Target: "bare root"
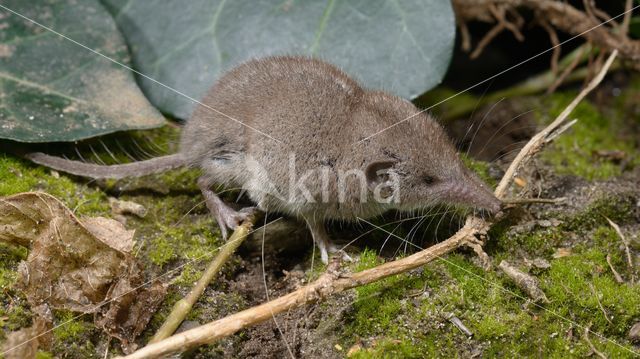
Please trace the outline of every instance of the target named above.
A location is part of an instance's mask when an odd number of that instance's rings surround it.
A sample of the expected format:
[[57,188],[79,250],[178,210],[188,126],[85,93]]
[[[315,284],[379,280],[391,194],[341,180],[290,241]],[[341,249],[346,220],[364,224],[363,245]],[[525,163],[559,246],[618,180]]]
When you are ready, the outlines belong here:
[[[472,45],[466,23],[473,21],[496,24],[479,42],[472,53],[471,58],[478,57],[485,47],[500,33],[505,30],[509,31],[521,42],[523,37],[520,31],[524,22],[518,14],[519,10],[526,9],[533,11],[534,15],[534,23],[540,25],[549,35],[554,48],[554,54],[552,58],[552,68],[556,68],[560,44],[556,31],[561,31],[568,34],[582,38],[603,50],[609,51],[618,50],[621,58],[629,61],[634,68],[640,69],[640,41],[631,39],[627,35],[632,7],[632,1],[626,0],[625,14],[612,17],[596,8],[592,0],[584,0],[584,10],[579,9],[564,1],[548,0],[452,0],[463,42],[463,49],[470,50]],[[622,23],[616,22],[618,18],[622,18]]]

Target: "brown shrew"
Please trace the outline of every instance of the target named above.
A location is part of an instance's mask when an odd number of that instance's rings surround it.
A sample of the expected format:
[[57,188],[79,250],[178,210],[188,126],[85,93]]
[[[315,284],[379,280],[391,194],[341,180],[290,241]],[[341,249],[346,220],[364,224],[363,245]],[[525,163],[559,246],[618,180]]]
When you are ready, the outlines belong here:
[[[221,77],[204,98],[183,129],[179,153],[132,163],[106,166],[69,160],[40,153],[31,153],[24,156],[36,163],[71,174],[93,178],[120,178],[142,176],[184,166],[197,167],[203,171],[198,183],[208,206],[225,236],[255,209],[286,214],[302,219],[307,223],[324,262],[335,249],[325,230],[325,220],[353,221],[379,215],[388,210],[413,211],[439,204],[456,204],[492,212],[498,211],[501,204],[486,185],[462,163],[453,145],[439,124],[408,101],[384,92],[365,89],[338,68],[320,60],[304,57],[282,56],[251,60],[234,68]],[[242,189],[257,206],[236,211],[223,202],[211,189],[215,183]],[[386,129],[375,136],[365,136]],[[408,121],[389,127],[410,117]]]

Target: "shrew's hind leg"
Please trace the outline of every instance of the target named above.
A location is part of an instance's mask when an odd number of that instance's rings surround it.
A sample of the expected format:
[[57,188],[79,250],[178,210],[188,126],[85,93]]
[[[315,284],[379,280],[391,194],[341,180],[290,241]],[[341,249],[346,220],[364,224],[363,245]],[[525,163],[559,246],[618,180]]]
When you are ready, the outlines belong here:
[[329,254],[337,253],[340,252],[344,259],[348,261],[352,261],[352,258],[348,256],[345,252],[339,249],[333,242],[326,231],[324,221],[320,220],[317,220],[312,217],[304,217],[310,231],[312,235],[314,243],[315,243],[320,251],[321,259],[324,264],[328,264]]
[[240,223],[246,219],[257,210],[255,207],[250,207],[244,208],[238,211],[230,207],[213,191],[210,188],[212,184],[204,177],[200,177],[198,180],[198,185],[205,199],[206,205],[214,217],[221,231],[222,236],[225,241],[228,237],[229,230],[233,231]]

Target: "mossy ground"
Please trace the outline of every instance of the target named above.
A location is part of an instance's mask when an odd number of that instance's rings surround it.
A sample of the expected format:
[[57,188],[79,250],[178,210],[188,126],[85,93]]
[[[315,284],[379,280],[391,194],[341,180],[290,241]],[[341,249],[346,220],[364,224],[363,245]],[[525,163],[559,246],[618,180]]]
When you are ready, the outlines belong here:
[[[7,154],[0,154],[0,197],[28,191],[43,191],[54,195],[67,205],[77,216],[97,216],[112,217],[108,197],[115,196],[144,205],[148,210],[145,219],[127,215],[127,227],[136,229],[134,254],[144,263],[149,277],[153,277],[169,272],[163,278],[173,284],[162,307],[152,321],[150,327],[157,329],[173,304],[185,294],[199,277],[201,272],[223,242],[199,195],[195,182],[197,171],[176,171],[133,181],[105,182],[99,184],[82,179],[65,176]],[[18,277],[17,268],[20,261],[27,258],[27,249],[13,246],[0,242],[0,334],[0,340],[4,339],[5,333],[31,325],[31,313],[24,295],[13,287]],[[66,311],[54,311],[55,324],[65,323],[53,331],[52,353],[40,352],[40,357],[54,356],[74,358],[103,357],[105,352],[99,353],[97,347],[106,343],[105,338],[93,324],[91,316],[82,316]],[[164,128],[149,132],[161,139],[177,131],[172,129]],[[115,345],[110,345],[113,353],[118,353]],[[152,140],[155,146],[163,141]],[[157,151],[169,149],[162,145]],[[149,337],[154,332],[150,330],[145,336]],[[115,160],[125,160],[117,155]]]
[[[613,265],[627,278],[631,276],[619,247],[620,238],[604,221],[599,227],[581,233],[588,240],[573,247],[571,255],[550,260],[551,268],[544,270],[533,270],[551,303],[540,305],[534,304],[509,280],[495,271],[486,272],[475,265],[468,255],[458,254],[449,255],[420,270],[356,289],[357,295],[347,326],[348,339],[341,345],[347,348],[360,343],[365,347],[354,357],[467,357],[478,351],[485,357],[584,357],[590,353],[590,348],[583,338],[584,327],[588,326],[602,337],[591,334],[591,340],[598,349],[612,357],[632,357],[637,348],[627,341],[627,331],[640,317],[640,285],[616,283],[605,259],[609,253]],[[523,249],[532,257],[538,255],[549,258],[555,244],[553,239],[541,245],[540,240],[548,230],[539,230],[527,235],[514,245],[513,238],[505,235],[495,238],[496,246],[490,253],[496,263],[503,257],[512,260],[523,255],[519,245],[531,238],[536,243]],[[356,269],[363,269],[378,263],[376,252],[367,250],[361,256]],[[470,340],[446,319],[452,314],[460,318],[475,336]],[[551,238],[559,238],[567,235],[562,228],[552,230],[559,232]]]
[[[637,101],[637,92],[640,87],[640,79],[635,78],[629,87],[629,91],[619,96],[611,105],[616,110],[603,110],[596,107],[593,103],[586,101],[581,102],[569,117],[579,121],[569,129],[565,135],[557,138],[546,152],[542,153],[542,158],[551,164],[557,174],[568,174],[580,176],[588,180],[601,180],[621,175],[625,168],[631,168],[640,165],[640,158],[637,154],[640,143],[637,134],[632,131],[634,125],[640,123],[640,119],[636,116],[630,115],[625,109],[629,109],[629,101]],[[568,91],[554,94],[542,100],[542,105],[538,115],[541,122],[545,123],[559,115],[562,111],[576,96],[577,92]],[[618,152],[622,158],[612,161],[606,155]]]
[[[571,212],[561,208],[528,206],[529,217],[560,220],[559,224],[550,226],[534,225],[520,232],[513,230],[526,220],[517,217],[492,228],[487,249],[495,264],[506,259],[537,276],[550,302],[538,306],[496,269],[486,272],[476,265],[473,253],[462,251],[447,256],[423,268],[355,289],[354,300],[342,306],[331,301],[317,307],[329,318],[335,317],[339,323],[331,337],[340,349],[332,348],[329,356],[344,356],[349,348],[362,347],[353,354],[357,358],[422,357],[467,357],[475,355],[486,357],[585,357],[591,350],[583,336],[586,325],[596,332],[589,337],[595,348],[611,357],[631,357],[631,350],[640,351],[626,338],[630,326],[640,320],[640,285],[615,282],[606,257],[627,281],[631,276],[620,240],[608,224],[605,217],[620,224],[633,241],[634,256],[640,246],[629,228],[637,228],[638,190],[630,189],[631,194],[605,192],[603,197]],[[145,264],[150,277],[169,272],[164,279],[172,284],[166,299],[143,335],[143,340],[148,339],[162,322],[174,303],[185,295],[222,242],[194,184],[197,171],[176,172],[135,181],[96,183],[57,174],[6,154],[0,154],[0,196],[35,190],[45,191],[59,198],[79,216],[111,216],[108,196],[115,196],[143,204],[149,211],[144,219],[128,216],[127,227],[137,230],[135,254]],[[559,176],[578,176],[597,187],[605,178],[614,181],[640,164],[636,139],[627,135],[622,112],[605,114],[594,104],[585,101],[573,115],[580,121],[542,154],[543,165]],[[106,340],[93,325],[90,317],[63,311],[54,311],[56,323],[70,322],[54,330],[51,352],[41,352],[40,357],[104,357]],[[187,319],[202,322],[215,319],[261,301],[253,295],[255,288],[244,289],[233,281],[246,264],[245,259],[235,257],[220,278],[210,288]],[[0,332],[5,333],[31,324],[31,313],[25,297],[15,288],[17,264],[27,256],[26,250],[0,243]],[[240,347],[257,333],[248,329],[223,344],[205,347],[196,353],[201,357],[241,352]],[[389,259],[380,257],[379,247],[372,245],[362,250],[351,270],[363,270]],[[551,96],[539,112],[539,120],[552,118],[574,95],[570,92]],[[598,151],[622,150],[629,160],[623,165],[593,155]],[[468,165],[490,183],[496,184],[486,163],[465,159]],[[298,266],[304,269],[307,280],[318,275],[321,265],[309,270],[310,250],[300,256]],[[458,317],[475,336],[468,338],[448,321],[450,315]],[[529,268],[524,261],[540,257],[551,263],[548,269]],[[176,130],[166,128],[154,133],[159,137],[175,137]],[[286,280],[280,269],[271,269],[276,282]],[[554,257],[558,248],[571,248],[568,256]],[[155,152],[172,150],[171,144],[159,144]],[[625,93],[617,102],[623,104],[635,95]],[[112,356],[120,352],[113,342],[109,350]],[[640,124],[640,118],[625,119]],[[346,313],[338,318],[338,311]]]

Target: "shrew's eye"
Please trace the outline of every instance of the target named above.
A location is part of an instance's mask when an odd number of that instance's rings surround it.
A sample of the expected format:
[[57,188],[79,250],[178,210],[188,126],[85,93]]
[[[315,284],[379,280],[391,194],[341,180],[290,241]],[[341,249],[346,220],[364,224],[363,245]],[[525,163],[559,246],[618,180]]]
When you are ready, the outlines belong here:
[[423,175],[422,178],[423,182],[428,185],[431,185],[435,183],[436,182],[436,178],[432,176],[428,175]]

